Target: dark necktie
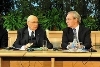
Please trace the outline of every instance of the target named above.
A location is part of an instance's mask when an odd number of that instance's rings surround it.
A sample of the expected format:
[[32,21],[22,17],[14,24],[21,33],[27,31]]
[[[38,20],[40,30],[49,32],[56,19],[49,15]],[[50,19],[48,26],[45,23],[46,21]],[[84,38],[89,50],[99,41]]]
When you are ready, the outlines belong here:
[[34,31],[32,31],[31,34],[31,38],[32,38],[36,37],[34,35]]

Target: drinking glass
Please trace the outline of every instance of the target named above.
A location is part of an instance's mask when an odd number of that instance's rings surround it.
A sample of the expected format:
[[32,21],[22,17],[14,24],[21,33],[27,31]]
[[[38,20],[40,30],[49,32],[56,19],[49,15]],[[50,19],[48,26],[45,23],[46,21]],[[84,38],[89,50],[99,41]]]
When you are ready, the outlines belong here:
[[47,51],[48,50],[47,45],[47,40],[43,40],[43,51]]

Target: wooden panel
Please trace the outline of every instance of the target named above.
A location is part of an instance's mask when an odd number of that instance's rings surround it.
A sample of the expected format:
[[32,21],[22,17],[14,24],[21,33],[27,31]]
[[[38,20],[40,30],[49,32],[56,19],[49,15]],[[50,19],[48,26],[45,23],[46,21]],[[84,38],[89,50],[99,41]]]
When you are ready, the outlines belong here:
[[[16,51],[8,50],[10,51],[2,49],[1,51],[0,49],[0,56],[3,58],[0,58],[1,67],[29,67],[27,66],[32,67],[100,67],[100,50],[97,51],[99,52],[93,52],[92,54],[90,53],[63,53],[60,51],[48,51],[44,53],[41,51],[25,52],[27,51]],[[53,64],[50,63],[55,63]],[[10,60],[10,64],[9,62]],[[55,57],[57,58],[54,58]]]
[[100,34],[96,34],[96,45],[100,45]]
[[[51,65],[51,62],[49,61],[43,61],[45,62],[41,61],[11,61],[10,63],[10,67],[51,67],[50,63]],[[63,62],[61,61],[56,61],[54,67],[63,67]]]
[[[55,66],[53,67],[100,67],[100,62],[98,61],[87,61],[89,62],[85,61],[55,61]],[[50,61],[43,61],[45,62],[41,61],[29,61],[31,62],[27,61],[11,61],[10,63],[10,67],[29,67],[27,66],[32,67],[51,67],[51,66],[50,63],[51,65]],[[87,62],[86,64],[84,63]]]
[[[100,45],[100,31],[93,31],[92,30],[91,35],[95,35],[92,37],[92,42],[95,42],[95,45]],[[93,39],[94,38],[96,39]]]
[[62,31],[49,31],[49,38],[62,38]]
[[[42,61],[23,61],[19,60],[21,61],[10,61],[10,67],[44,67],[44,62]],[[51,64],[50,63],[48,64],[46,65],[47,62],[45,64],[46,66]],[[49,67],[50,67],[51,66],[49,66]]]
[[91,40],[93,48],[95,48],[96,42],[96,34],[92,33],[94,34],[91,34]]
[[17,36],[17,31],[8,31],[8,46],[11,47],[15,41]]
[[6,59],[0,57],[0,67],[10,67],[10,61]]
[[[63,67],[100,67],[100,62],[98,61],[87,61],[89,62],[85,61],[64,61],[63,63]],[[87,62],[86,64],[84,63]]]
[[[44,58],[31,57],[4,57],[2,61],[4,63],[0,63],[3,65],[0,67],[51,67],[51,62],[49,58],[46,58],[42,59]],[[9,61],[10,61],[10,63],[6,62]],[[8,63],[9,65],[10,66],[7,65]]]
[[63,67],[63,61],[55,61],[55,67]]

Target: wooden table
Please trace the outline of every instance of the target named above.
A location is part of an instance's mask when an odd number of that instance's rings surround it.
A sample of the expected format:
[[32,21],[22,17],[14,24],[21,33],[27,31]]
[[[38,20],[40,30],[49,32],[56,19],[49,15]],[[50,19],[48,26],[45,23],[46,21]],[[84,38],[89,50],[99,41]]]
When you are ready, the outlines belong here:
[[[30,52],[24,51],[20,51],[10,50],[6,50],[2,49],[1,51],[0,49],[0,67],[10,67],[11,66],[10,63],[12,61],[46,61],[44,62],[49,61],[51,62],[48,62],[52,65],[50,66],[44,66],[46,65],[40,67],[57,67],[55,65],[56,61],[88,61],[86,60],[91,61],[98,61],[99,63],[100,59],[100,50],[97,51],[99,52],[95,52],[89,53],[91,52],[85,53],[64,53],[61,51],[51,51],[53,50],[45,51],[34,51]],[[34,67],[36,66],[31,66]],[[31,67],[30,65],[29,67]]]

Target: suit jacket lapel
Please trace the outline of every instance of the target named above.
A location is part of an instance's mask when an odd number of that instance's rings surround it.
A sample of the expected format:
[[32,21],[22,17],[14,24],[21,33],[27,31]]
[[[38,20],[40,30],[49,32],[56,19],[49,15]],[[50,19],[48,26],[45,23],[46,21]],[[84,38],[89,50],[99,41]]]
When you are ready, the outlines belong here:
[[39,31],[37,30],[35,31],[36,39],[37,44],[38,43],[39,37]]
[[78,37],[79,41],[82,33],[82,31],[83,31],[81,26],[79,26]]
[[69,37],[72,42],[73,40],[73,31],[71,27],[69,30]]
[[28,29],[27,28],[24,32],[24,36],[23,34],[25,42],[28,43],[29,35]]

